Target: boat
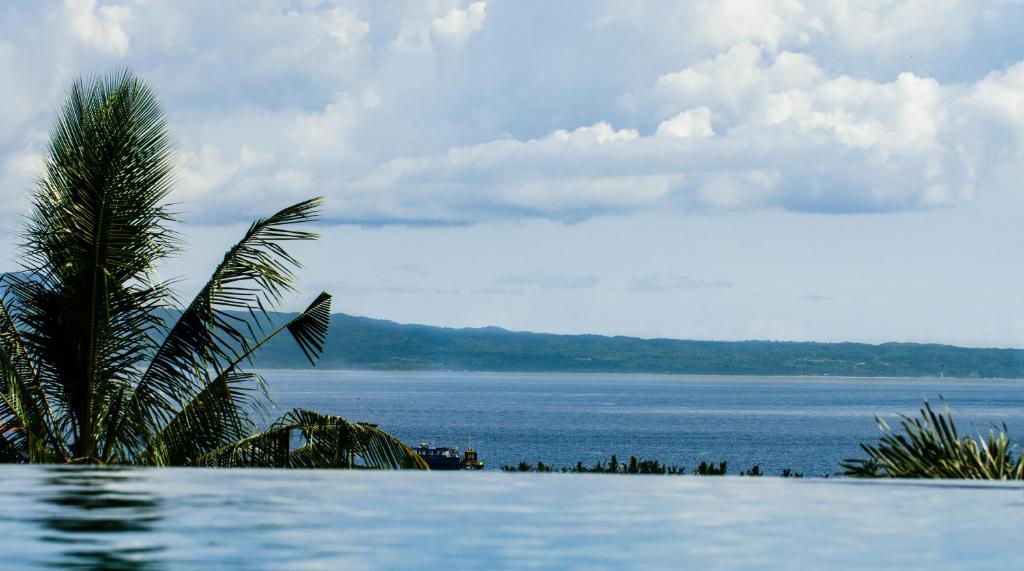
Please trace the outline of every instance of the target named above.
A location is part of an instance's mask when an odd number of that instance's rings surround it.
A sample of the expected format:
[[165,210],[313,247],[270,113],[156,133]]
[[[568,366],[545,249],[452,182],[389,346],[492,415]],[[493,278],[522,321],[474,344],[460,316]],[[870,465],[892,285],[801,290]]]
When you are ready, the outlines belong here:
[[431,470],[480,470],[484,469],[484,463],[480,461],[477,452],[473,449],[466,449],[463,457],[457,448],[445,447],[433,447],[426,443],[422,443],[413,450],[425,460]]
[[458,449],[443,447],[433,447],[425,443],[421,443],[414,451],[425,460],[431,470],[458,470],[462,468],[462,462]]
[[478,457],[476,450],[471,448],[469,448],[464,451],[464,455],[462,463],[463,469],[472,470],[481,470],[484,468],[484,464]]

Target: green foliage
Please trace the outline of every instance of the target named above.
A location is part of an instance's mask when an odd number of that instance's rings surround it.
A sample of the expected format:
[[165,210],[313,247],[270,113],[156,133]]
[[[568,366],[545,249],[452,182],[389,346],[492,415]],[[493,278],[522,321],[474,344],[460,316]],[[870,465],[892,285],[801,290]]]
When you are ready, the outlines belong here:
[[926,399],[919,418],[901,417],[902,435],[894,431],[880,418],[876,419],[882,432],[878,445],[861,444],[867,458],[847,459],[841,465],[847,476],[858,477],[987,479],[992,480],[1024,480],[1024,455],[1013,458],[1005,426],[999,431],[990,428],[988,435],[975,438],[959,435],[948,406],[944,414],[936,414]]
[[764,475],[760,468],[759,464],[754,464],[749,470],[745,471],[741,471],[738,475],[743,476],[759,477]]
[[[517,465],[502,465],[501,470],[505,472],[525,472],[548,473],[552,472],[569,473],[589,473],[631,475],[687,475],[685,466],[664,464],[657,460],[646,460],[631,456],[628,463],[620,463],[616,455],[612,455],[608,462],[599,461],[590,466],[586,466],[580,460],[571,466],[563,466],[557,469],[550,465],[540,461],[535,465],[522,461]],[[727,463],[723,461],[716,464],[702,461],[693,471],[693,475],[725,475],[727,471]],[[750,470],[740,472],[740,476],[765,476],[759,465],[755,463]],[[782,470],[780,476],[786,478],[804,478],[803,473],[787,468]]]
[[628,463],[620,463],[616,455],[612,455],[608,462],[599,461],[590,466],[585,466],[581,461],[570,467],[564,466],[557,470],[553,467],[542,462],[532,465],[524,461],[515,466],[503,465],[500,470],[508,472],[544,472],[581,473],[622,474],[647,474],[670,475],[681,475],[685,473],[685,469],[681,466],[662,465],[658,460],[643,460],[631,455]]
[[663,465],[659,460],[645,460],[632,455],[627,463],[620,463],[616,455],[612,455],[607,463],[600,461],[588,467],[579,462],[567,469],[563,467],[562,472],[581,473],[596,473],[642,475],[681,475],[685,473],[685,468],[681,466]]
[[[517,466],[505,465],[501,466],[501,470],[505,472],[526,472],[549,473],[555,470],[551,467],[539,461],[535,466],[523,461],[521,461]],[[563,469],[562,472],[567,471]]]
[[[227,467],[252,466],[286,468],[369,468],[374,469],[403,468],[422,469],[426,467],[425,461],[417,454],[408,454],[405,444],[371,424],[351,423],[340,417],[324,415],[303,409],[295,409],[285,415],[266,431],[211,451],[198,458],[198,465]],[[294,436],[299,439],[298,445],[293,444]]]
[[[644,460],[632,455],[627,463],[620,463],[616,455],[612,455],[607,462],[599,461],[588,467],[579,461],[573,466],[564,466],[557,470],[552,466],[542,462],[532,465],[524,461],[515,466],[503,465],[500,470],[507,472],[545,472],[610,474],[631,475],[686,475],[686,469],[682,466],[662,464],[659,460]],[[724,471],[725,462],[721,462],[720,465]]]
[[270,340],[287,331],[306,362],[314,364],[324,349],[329,329],[331,296],[323,292],[304,311],[282,322],[272,311],[295,288],[294,272],[300,266],[284,247],[290,242],[313,240],[317,235],[295,227],[317,219],[321,199],[303,201],[253,223],[240,241],[227,252],[209,280],[182,311],[169,282],[161,281],[155,267],[179,249],[179,238],[169,227],[175,220],[165,201],[171,189],[173,156],[162,110],[152,90],[129,72],[73,83],[57,118],[21,242],[22,271],[4,276],[0,298],[0,461],[178,465],[365,466],[375,468],[423,467],[422,461],[409,448],[374,427],[303,411],[289,412],[264,433],[252,435],[267,398],[262,378],[244,369]]
[[717,465],[703,461],[702,460],[694,471],[694,475],[725,475],[727,472],[727,464],[724,460]]

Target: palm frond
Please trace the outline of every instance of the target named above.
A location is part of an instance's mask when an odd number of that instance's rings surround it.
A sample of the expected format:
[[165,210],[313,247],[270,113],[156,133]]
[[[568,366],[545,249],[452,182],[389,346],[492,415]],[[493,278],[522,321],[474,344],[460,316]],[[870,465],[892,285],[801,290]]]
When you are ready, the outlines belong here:
[[37,358],[37,378],[50,398],[60,401],[54,406],[58,427],[73,435],[75,456],[96,457],[96,413],[129,382],[130,371],[145,359],[154,343],[147,343],[158,323],[150,310],[167,302],[167,290],[153,284],[153,265],[176,249],[176,235],[166,226],[171,217],[164,203],[171,186],[173,156],[161,107],[150,88],[127,71],[73,83],[53,128],[41,178],[26,226],[22,245],[24,276],[10,286],[18,308],[15,318],[23,328],[23,342]]
[[424,460],[401,441],[371,424],[350,422],[341,417],[325,415],[302,409],[294,409],[283,416],[266,431],[215,450],[199,459],[199,465],[223,467],[332,468],[405,469],[428,469]]
[[[5,291],[0,297],[0,435],[2,439],[0,455],[5,461],[51,461],[57,459],[67,459],[68,447],[54,427],[54,415],[44,392],[38,382],[32,361],[23,344],[20,332],[8,309]],[[6,283],[6,276],[0,278],[0,284]]]
[[200,456],[249,435],[255,426],[249,412],[262,412],[262,402],[269,399],[262,377],[254,373],[240,372],[239,368],[272,339],[287,330],[313,364],[322,351],[329,324],[331,295],[322,292],[304,311],[250,347],[246,353],[239,356],[207,385],[152,441],[145,462],[166,465],[191,465]]
[[[245,355],[251,354],[252,347],[272,324],[267,311],[277,305],[284,294],[294,290],[294,270],[300,265],[282,246],[283,242],[316,239],[316,233],[294,229],[293,226],[316,219],[321,203],[321,198],[315,198],[288,207],[267,218],[255,221],[241,240],[227,252],[209,280],[173,325],[132,393],[116,433],[122,440],[120,446],[142,453],[148,440],[170,422],[210,381],[209,371],[219,374]],[[304,350],[315,347],[316,334],[300,343]],[[244,311],[250,318],[239,317],[238,311]]]
[[24,439],[12,439],[8,437],[8,433],[16,431],[19,429],[5,426],[0,432],[0,463],[8,464],[28,462],[28,454]]
[[219,375],[212,381],[157,435],[151,441],[146,454],[137,459],[137,463],[167,466],[184,466],[194,464],[197,458],[213,450],[248,436],[256,428],[248,409],[259,406],[261,396],[266,394],[265,381],[257,373],[233,371]]
[[926,399],[919,418],[901,417],[902,434],[895,433],[880,417],[876,419],[882,432],[878,445],[860,444],[867,457],[847,459],[841,463],[845,475],[854,477],[935,478],[1014,480],[1024,479],[1024,453],[1014,461],[1005,425],[1002,430],[990,429],[987,437],[980,435],[976,439],[959,435],[951,413],[947,405],[945,414],[937,414]]
[[[311,364],[315,365],[324,348],[330,322],[330,310],[331,296],[325,292],[321,292],[308,308],[285,326]],[[269,338],[259,344],[264,344]]]

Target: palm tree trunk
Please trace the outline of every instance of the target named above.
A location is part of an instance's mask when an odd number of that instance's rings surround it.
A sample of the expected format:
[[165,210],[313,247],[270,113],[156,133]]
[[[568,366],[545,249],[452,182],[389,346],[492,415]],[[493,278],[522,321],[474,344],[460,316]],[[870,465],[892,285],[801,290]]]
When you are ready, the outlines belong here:
[[78,431],[73,446],[73,461],[82,462],[88,462],[96,459],[96,442],[94,436],[92,417],[92,407],[93,393],[91,379],[88,371],[83,380],[84,387],[80,394],[75,412],[78,426]]

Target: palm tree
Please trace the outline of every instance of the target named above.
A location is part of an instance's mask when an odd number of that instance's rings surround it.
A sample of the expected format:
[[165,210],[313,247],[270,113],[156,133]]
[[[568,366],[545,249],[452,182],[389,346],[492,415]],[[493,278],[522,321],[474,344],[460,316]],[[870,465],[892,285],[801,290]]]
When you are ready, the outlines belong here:
[[153,91],[129,71],[72,83],[53,127],[42,173],[21,238],[21,271],[1,277],[0,311],[0,462],[308,467],[425,468],[423,461],[403,443],[372,425],[295,409],[256,433],[268,401],[265,383],[258,374],[246,370],[261,346],[286,331],[313,365],[324,347],[330,316],[330,295],[321,292],[304,311],[283,323],[271,310],[295,287],[294,272],[300,265],[284,248],[289,242],[316,239],[315,234],[296,227],[317,218],[321,199],[303,201],[253,223],[240,241],[228,250],[208,281],[187,305],[180,304],[169,281],[161,281],[155,267],[179,248],[179,237],[170,227],[175,219],[166,202],[173,180],[173,154],[163,113]]

